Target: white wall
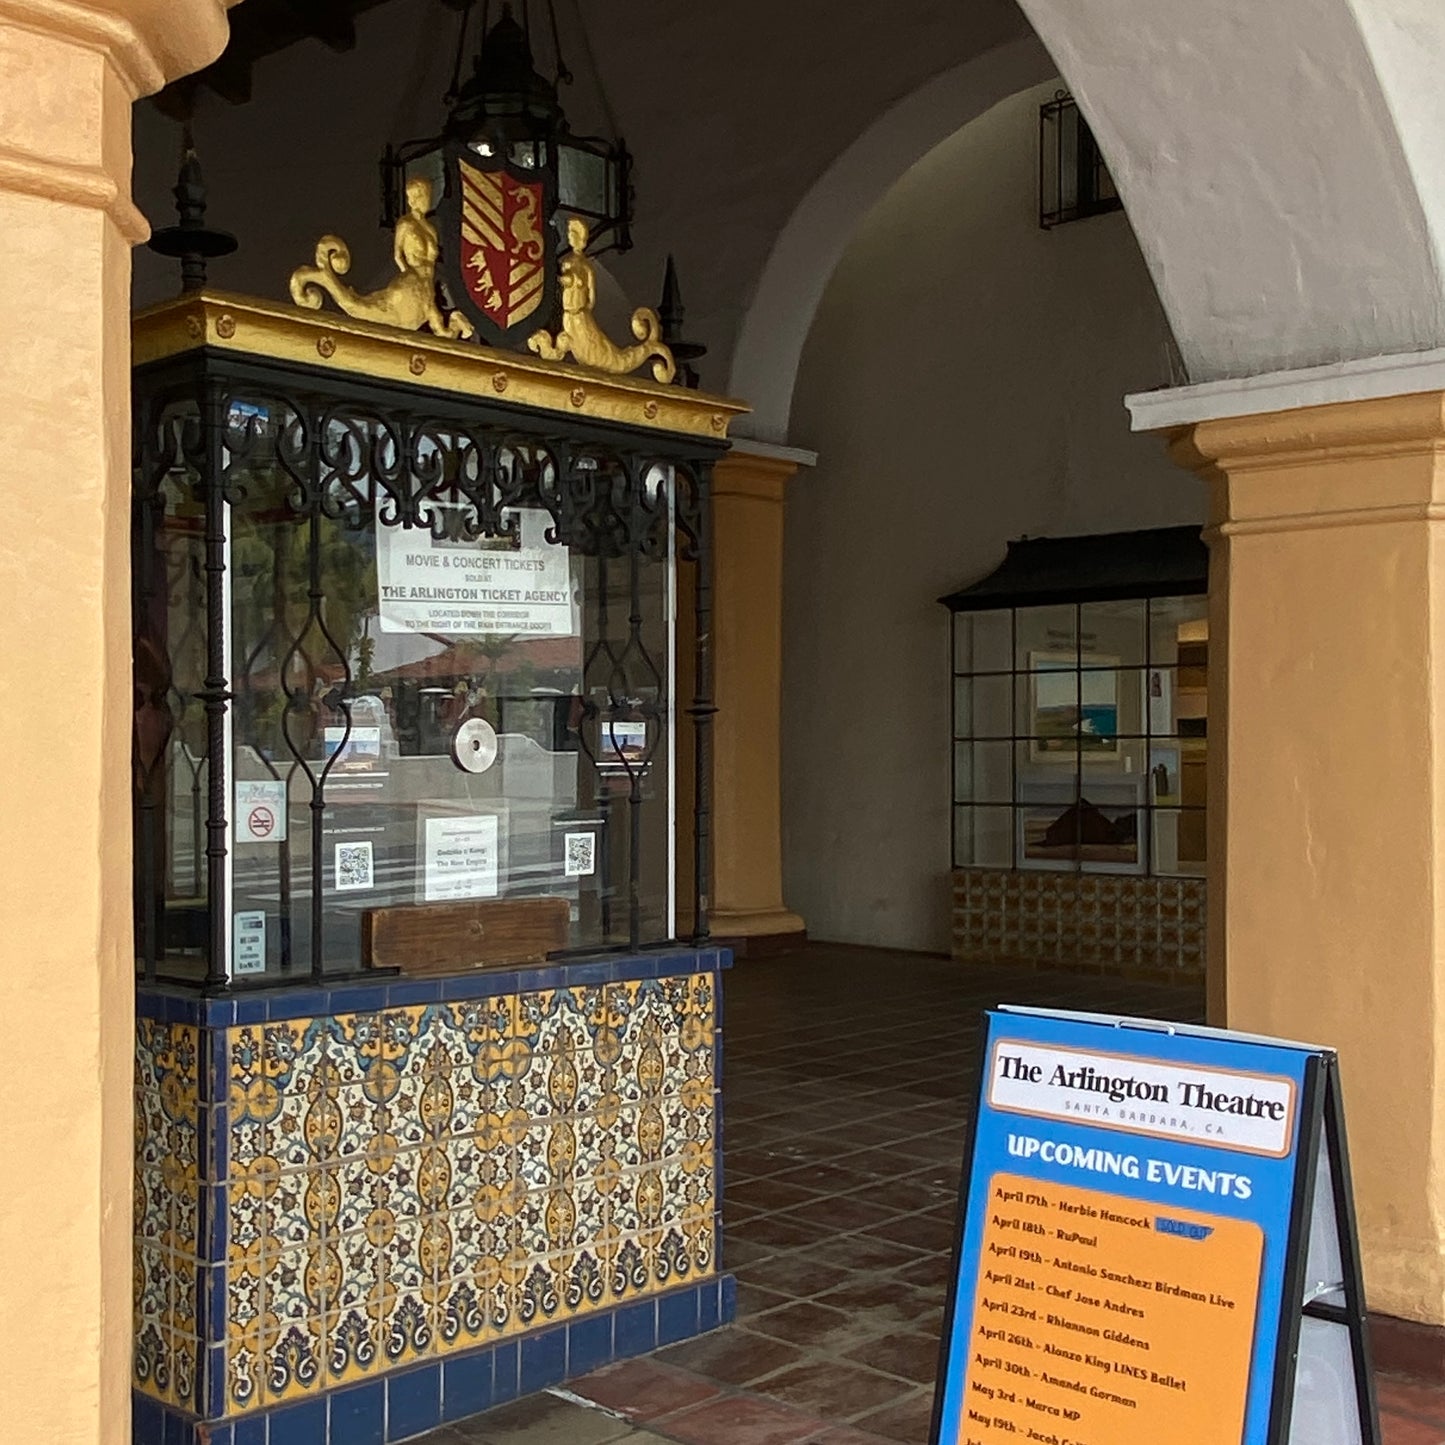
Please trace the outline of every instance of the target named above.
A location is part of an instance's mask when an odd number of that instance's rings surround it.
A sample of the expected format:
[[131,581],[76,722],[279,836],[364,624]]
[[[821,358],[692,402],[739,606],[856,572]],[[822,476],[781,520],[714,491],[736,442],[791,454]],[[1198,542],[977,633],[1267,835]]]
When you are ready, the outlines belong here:
[[1200,484],[1167,462],[1158,439],[1130,434],[1122,394],[1171,381],[1167,327],[1126,218],[1116,213],[1043,233],[1037,226],[1037,107],[1055,88],[1048,84],[1003,102],[929,154],[863,219],[824,295],[800,367],[793,407],[793,438],[820,453],[819,467],[790,481],[786,525],[783,730],[785,898],[820,939],[939,951],[948,949],[949,792],[948,615],[935,599],[993,570],[1011,538],[1127,529],[1204,521]]

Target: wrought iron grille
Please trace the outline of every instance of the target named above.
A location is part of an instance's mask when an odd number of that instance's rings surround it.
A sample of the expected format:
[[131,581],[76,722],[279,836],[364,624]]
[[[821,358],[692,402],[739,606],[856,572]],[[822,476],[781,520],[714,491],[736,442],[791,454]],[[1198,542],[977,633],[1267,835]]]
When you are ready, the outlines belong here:
[[[577,688],[489,699],[575,753],[587,787],[579,788],[576,818],[598,829],[596,920],[579,952],[666,942],[668,929],[648,905],[670,826],[657,778],[675,716],[662,615],[668,567],[676,560],[695,567],[696,687],[687,710],[695,723],[695,939],[706,938],[711,790],[710,472],[721,443],[551,415],[426,389],[339,377],[317,370],[200,351],[135,372],[133,535],[135,916],[138,967],[146,977],[198,978],[209,989],[228,987],[235,853],[233,750],[240,739],[256,775],[276,781],[302,825],[276,845],[263,881],[280,975],[307,981],[355,970],[361,960],[339,895],[340,861],[329,883],[323,850],[374,673],[367,592],[379,530],[396,529],[441,541],[517,546],[526,516],[544,518],[546,545],[565,548],[589,604]],[[391,679],[388,719],[401,752],[437,745],[436,704],[466,699],[399,672]],[[483,637],[454,648],[474,670],[496,663],[498,642]]]

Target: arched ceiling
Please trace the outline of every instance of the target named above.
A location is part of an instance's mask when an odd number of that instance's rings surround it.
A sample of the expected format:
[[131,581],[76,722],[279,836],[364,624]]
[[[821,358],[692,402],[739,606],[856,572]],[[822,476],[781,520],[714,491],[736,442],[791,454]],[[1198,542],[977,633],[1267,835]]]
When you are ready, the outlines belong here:
[[1176,335],[1191,381],[1203,381],[1434,346],[1444,340],[1440,250],[1445,217],[1445,115],[1437,76],[1445,56],[1445,8],[1424,0],[1225,0],[1203,6],[1195,0],[1019,0],[1072,88],[1100,141]]
[[[960,125],[989,97],[1035,81],[1047,63],[1027,45],[1030,23],[1080,101],[1107,156],[1192,380],[1200,381],[1445,344],[1445,99],[1437,78],[1445,61],[1445,8],[1435,0],[1224,0],[896,0],[889,8],[840,6],[827,0],[730,0],[727,5],[677,5],[674,0],[559,0],[564,22],[584,20],[613,112],[637,159],[638,247],[613,267],[634,302],[655,300],[666,253],[676,253],[688,308],[687,330],[713,348],[703,367],[705,386],[736,385],[763,406],[764,433],[784,435],[799,338],[848,230],[954,108]],[[254,101],[238,108],[203,99],[196,126],[214,188],[213,219],[241,233],[243,252],[214,275],[219,283],[275,296],[323,230],[352,236],[360,281],[367,281],[361,250],[374,237],[376,277],[385,275],[387,246],[376,232],[375,160],[383,142],[433,130],[452,63],[457,18],[438,0],[392,0],[357,17],[355,49],[343,55],[307,40],[256,65]],[[147,108],[137,112],[137,198],[153,220],[166,221],[176,153],[175,129]],[[137,299],[149,300],[173,290],[170,268],[139,258]],[[579,128],[601,128],[605,111],[596,92],[579,86],[567,103]]]

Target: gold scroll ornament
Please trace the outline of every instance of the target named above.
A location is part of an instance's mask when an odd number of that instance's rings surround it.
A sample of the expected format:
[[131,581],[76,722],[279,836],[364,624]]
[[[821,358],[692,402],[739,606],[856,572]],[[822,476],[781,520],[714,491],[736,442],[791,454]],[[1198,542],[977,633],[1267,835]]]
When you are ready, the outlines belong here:
[[653,378],[660,383],[671,383],[676,373],[675,359],[661,339],[661,322],[655,309],[642,307],[633,312],[632,329],[638,344],[620,348],[607,337],[598,324],[593,313],[596,301],[596,275],[594,263],[584,254],[591,236],[587,223],[575,217],[568,220],[567,233],[571,250],[560,262],[563,323],[555,336],[541,329],[528,338],[529,349],[543,359],[561,361],[570,355],[578,364],[618,376],[631,373],[653,357]]
[[425,325],[437,336],[467,339],[475,333],[471,322],[459,311],[443,313],[436,302],[435,271],[440,249],[438,232],[428,217],[432,199],[430,181],[417,176],[406,183],[407,213],[396,223],[392,258],[399,274],[381,290],[362,294],[341,279],[351,267],[350,250],[341,238],[329,234],[318,241],[315,265],[296,269],[290,279],[290,294],[297,305],[316,311],[328,294],[345,314],[356,319],[414,331]]

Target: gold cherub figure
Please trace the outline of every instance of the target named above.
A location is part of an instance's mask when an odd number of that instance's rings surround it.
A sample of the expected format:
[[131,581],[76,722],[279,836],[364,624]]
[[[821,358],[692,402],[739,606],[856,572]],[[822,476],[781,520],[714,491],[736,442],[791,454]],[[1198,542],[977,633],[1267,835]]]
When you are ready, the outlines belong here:
[[528,338],[529,349],[546,360],[563,360],[569,355],[579,364],[613,374],[630,374],[650,358],[655,358],[651,373],[658,382],[671,383],[676,373],[675,361],[669,348],[663,343],[661,322],[655,309],[639,308],[632,315],[632,330],[638,344],[622,348],[611,341],[600,328],[593,314],[596,301],[596,266],[585,254],[591,233],[585,221],[575,217],[568,220],[567,235],[571,250],[560,262],[563,321],[555,336],[541,329]]
[[434,335],[466,339],[475,334],[473,325],[459,310],[444,314],[436,302],[435,272],[440,250],[438,231],[429,218],[432,198],[431,183],[417,176],[406,183],[407,213],[399,219],[394,229],[393,258],[398,274],[385,288],[362,294],[340,279],[351,269],[350,250],[341,238],[329,234],[318,241],[315,266],[299,267],[290,277],[290,292],[296,305],[319,310],[328,293],[342,311],[353,318],[415,331],[425,324]]

